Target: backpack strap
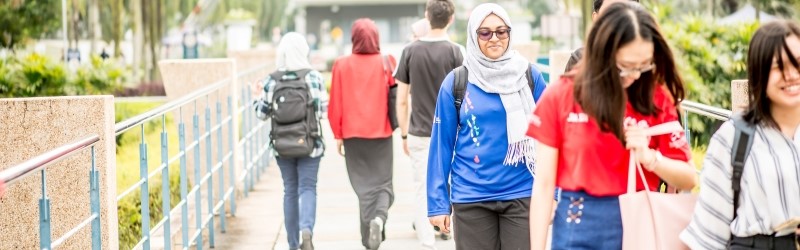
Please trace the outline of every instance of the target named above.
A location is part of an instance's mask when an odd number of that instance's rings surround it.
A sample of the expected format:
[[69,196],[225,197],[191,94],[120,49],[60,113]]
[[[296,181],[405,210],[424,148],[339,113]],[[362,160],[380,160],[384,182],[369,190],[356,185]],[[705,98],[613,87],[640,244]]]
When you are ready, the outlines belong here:
[[753,125],[745,120],[740,116],[738,115],[732,118],[735,130],[734,138],[731,150],[731,163],[733,167],[732,180],[734,212],[734,219],[737,215],[736,209],[737,210],[739,203],[739,196],[741,188],[741,180],[743,169],[750,151],[753,141],[753,137],[755,133],[755,129]]
[[[455,109],[456,107],[457,122],[460,122],[460,111],[463,101],[467,84],[468,78],[468,69],[463,65],[458,67],[453,70],[454,74],[453,92]],[[532,79],[532,74],[531,65],[529,65],[526,71],[526,78],[529,86],[532,92],[534,89],[534,83]]]

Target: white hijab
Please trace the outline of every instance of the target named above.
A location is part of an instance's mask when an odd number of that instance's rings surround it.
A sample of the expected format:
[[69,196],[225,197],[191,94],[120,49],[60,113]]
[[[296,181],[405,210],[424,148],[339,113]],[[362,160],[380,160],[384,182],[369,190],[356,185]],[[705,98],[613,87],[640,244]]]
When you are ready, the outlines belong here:
[[506,112],[507,124],[507,131],[509,146],[503,165],[514,165],[524,162],[533,175],[535,150],[533,140],[525,135],[528,122],[527,117],[532,114],[535,105],[525,73],[530,65],[529,61],[522,56],[515,50],[511,49],[509,36],[509,47],[499,59],[490,59],[483,54],[480,49],[476,32],[482,23],[489,15],[494,14],[501,18],[508,27],[512,26],[508,13],[499,5],[492,3],[484,3],[474,8],[468,22],[466,54],[464,64],[469,72],[468,81],[486,92],[499,94]]
[[291,32],[284,35],[277,48],[277,56],[276,65],[279,70],[294,71],[304,69],[310,69],[311,67],[308,59],[309,51],[309,47],[305,39],[301,34],[295,32]]

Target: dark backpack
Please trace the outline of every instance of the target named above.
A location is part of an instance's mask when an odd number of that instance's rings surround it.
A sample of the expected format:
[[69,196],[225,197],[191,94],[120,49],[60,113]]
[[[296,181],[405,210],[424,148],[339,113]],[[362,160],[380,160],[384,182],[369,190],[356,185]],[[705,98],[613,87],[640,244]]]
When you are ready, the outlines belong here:
[[733,167],[732,180],[734,212],[734,219],[737,215],[736,210],[739,204],[739,195],[741,188],[741,179],[745,163],[750,153],[753,141],[753,137],[755,133],[755,129],[753,125],[745,120],[740,116],[737,115],[732,118],[735,130],[734,139],[731,147],[731,163]]
[[[310,85],[305,81],[305,77],[311,70],[305,69],[294,72],[282,71],[275,72],[270,75],[276,82],[270,91],[272,95],[271,104],[271,119],[270,143],[279,156],[288,158],[309,156],[315,147],[316,140],[320,137],[319,126],[315,111],[315,103],[311,95]],[[294,74],[296,78],[286,76]]]
[[[466,67],[462,65],[458,67],[453,70],[454,74],[453,93],[454,100],[454,104],[456,109],[457,119],[457,123],[460,122],[460,108],[463,102],[464,97],[468,79],[468,71]],[[526,77],[529,86],[532,91],[534,90],[534,83],[532,77],[531,66],[529,65],[526,71]]]

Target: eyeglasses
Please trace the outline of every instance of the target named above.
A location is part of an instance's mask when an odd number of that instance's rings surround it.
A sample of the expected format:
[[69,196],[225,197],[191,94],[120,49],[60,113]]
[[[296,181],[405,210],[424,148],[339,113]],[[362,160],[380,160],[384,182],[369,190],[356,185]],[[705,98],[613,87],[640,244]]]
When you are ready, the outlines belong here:
[[656,68],[655,62],[650,64],[639,68],[628,69],[630,68],[625,68],[621,66],[617,65],[618,70],[619,68],[619,73],[620,77],[627,77],[635,75],[633,74],[638,74],[640,75],[644,73],[648,72]]
[[485,29],[479,29],[475,32],[477,33],[479,39],[485,41],[489,41],[495,34],[498,39],[503,40],[508,38],[510,33],[510,29],[506,28],[507,29],[499,29],[495,31],[492,31],[488,29],[484,28]]

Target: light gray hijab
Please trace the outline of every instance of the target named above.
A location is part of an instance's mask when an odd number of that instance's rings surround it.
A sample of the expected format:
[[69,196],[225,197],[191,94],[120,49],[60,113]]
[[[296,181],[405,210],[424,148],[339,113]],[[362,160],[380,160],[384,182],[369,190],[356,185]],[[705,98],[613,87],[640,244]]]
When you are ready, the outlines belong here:
[[508,141],[509,145],[503,165],[515,165],[524,161],[533,175],[535,150],[533,140],[525,135],[528,119],[535,107],[531,89],[526,78],[526,71],[531,64],[515,50],[511,49],[509,36],[509,46],[504,54],[499,59],[490,59],[483,54],[480,49],[476,32],[486,17],[493,14],[501,18],[510,29],[512,25],[508,13],[499,5],[492,3],[484,3],[474,8],[468,22],[466,56],[463,63],[469,72],[468,81],[486,92],[499,94],[506,112]]
[[290,71],[295,71],[303,69],[310,69],[311,67],[308,59],[309,51],[310,50],[308,44],[305,39],[301,34],[295,32],[291,32],[284,35],[277,48],[277,52],[276,65],[278,69]]

